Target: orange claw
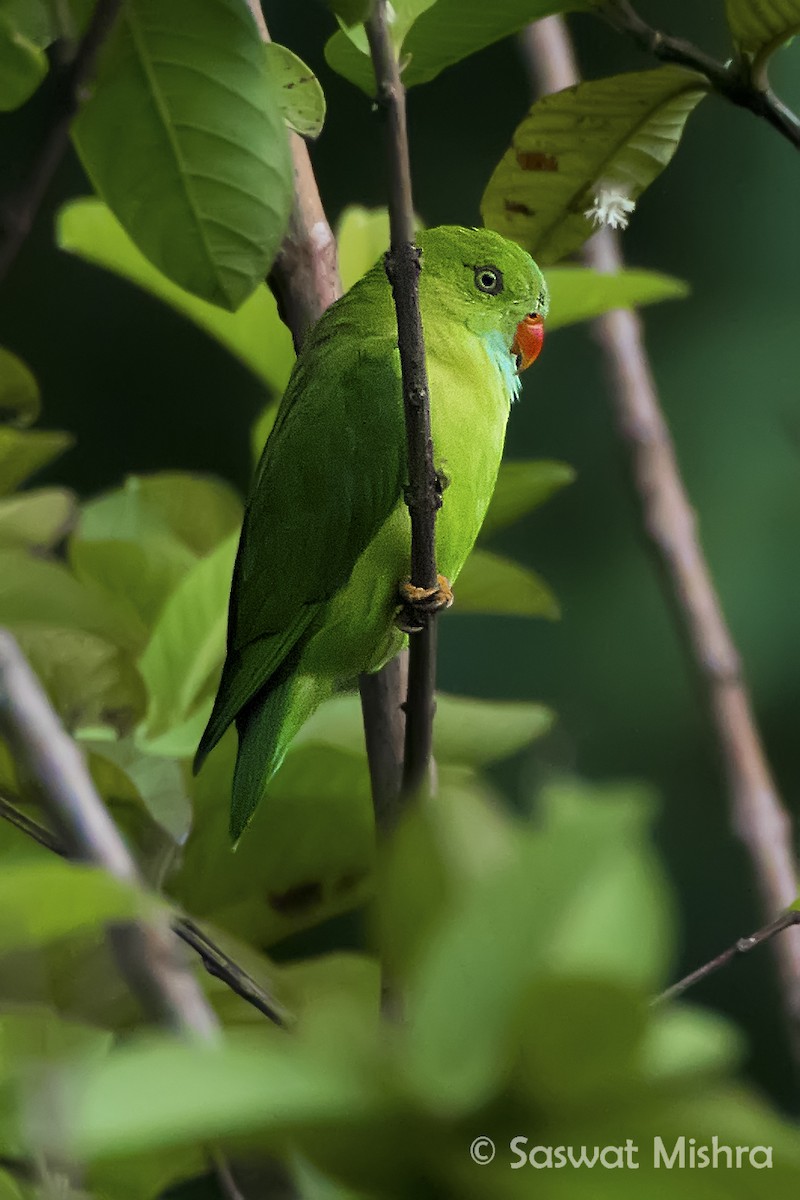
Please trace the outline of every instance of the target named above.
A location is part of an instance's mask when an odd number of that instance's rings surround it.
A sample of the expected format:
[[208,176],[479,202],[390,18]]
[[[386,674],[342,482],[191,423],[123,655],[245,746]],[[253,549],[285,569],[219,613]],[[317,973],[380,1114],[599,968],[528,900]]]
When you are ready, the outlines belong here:
[[448,579],[439,573],[437,586],[432,588],[418,588],[406,579],[399,584],[401,607],[396,619],[396,624],[403,632],[410,633],[418,632],[424,627],[424,623],[420,618],[420,614],[430,614],[452,607],[454,595]]

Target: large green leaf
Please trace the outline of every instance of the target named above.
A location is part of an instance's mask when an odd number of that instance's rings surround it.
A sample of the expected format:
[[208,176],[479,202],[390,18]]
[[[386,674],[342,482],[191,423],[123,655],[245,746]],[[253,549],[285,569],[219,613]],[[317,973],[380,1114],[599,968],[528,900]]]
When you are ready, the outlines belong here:
[[0,545],[13,546],[25,546],[45,551],[50,550],[66,537],[77,518],[77,499],[71,491],[59,488],[47,488],[27,492],[0,500]]
[[525,246],[543,264],[551,264],[580,247],[596,227],[588,212],[606,213],[633,203],[672,159],[688,117],[710,87],[700,74],[669,66],[587,82],[540,99],[515,131],[512,144],[493,173],[482,199],[482,213],[485,224]]
[[150,698],[145,732],[148,738],[153,738],[185,720],[211,686],[224,658],[227,623],[228,600],[238,535],[225,540],[214,552],[198,562],[187,574],[167,601],[140,661],[140,669],[147,685]]
[[13,628],[18,625],[41,625],[53,628],[72,629],[96,635],[124,648],[135,648],[142,638],[143,630],[121,607],[116,605],[96,586],[78,581],[61,563],[44,559],[20,549],[0,549],[0,624]]
[[617,308],[629,308],[687,296],[690,290],[687,284],[672,277],[649,271],[628,269],[612,274],[604,274],[587,268],[562,266],[548,269],[546,277],[550,294],[550,308],[546,324],[548,332],[563,326],[591,319]]
[[30,476],[42,468],[72,445],[74,440],[70,434],[56,431],[32,431],[0,426],[0,497],[13,491]]
[[279,318],[274,298],[265,284],[260,284],[237,311],[232,313],[197,297],[171,281],[142,254],[109,209],[100,200],[85,198],[68,203],[59,211],[56,236],[60,247],[117,274],[141,287],[196,324],[223,346],[274,391],[283,392],[295,358],[291,335]]
[[490,505],[481,530],[481,538],[486,539],[540,506],[557,492],[574,481],[575,475],[573,468],[561,462],[546,460],[524,460],[502,463]]
[[762,59],[800,31],[800,0],[725,0],[726,15],[734,40],[741,49],[749,53],[757,53]]
[[277,98],[280,111],[289,127],[305,138],[316,138],[322,130],[326,111],[325,96],[319,81],[308,66],[299,57],[286,47],[274,42],[265,43],[264,51],[267,56],[267,69],[278,89]]
[[558,618],[560,614],[558,603],[551,590],[543,580],[531,570],[513,561],[482,549],[473,549],[455,584],[455,612],[535,617]]
[[[490,0],[437,0],[432,4],[426,2],[410,26],[402,30],[400,59],[403,70],[403,81],[407,87],[432,80],[446,67],[503,38],[519,31],[532,21],[557,13],[590,8],[590,0]],[[334,69],[371,95],[374,90],[374,77],[370,61],[355,42],[341,32],[330,38],[325,51],[327,60]]]
[[[114,787],[114,777],[117,771],[122,773],[154,822],[167,833],[172,843],[183,843],[190,829],[192,813],[182,766],[174,759],[143,754],[138,748],[133,738],[117,739],[88,739],[83,742],[92,752],[93,778],[99,783],[102,794],[112,799],[117,797]],[[102,758],[113,770],[103,771],[97,760]],[[103,784],[111,786],[110,795]],[[128,795],[125,788],[123,799]]]
[[[389,248],[390,234],[388,208],[369,209],[358,205],[351,205],[344,210],[338,223],[336,233],[340,273],[344,291],[348,289],[376,264]],[[418,231],[425,227],[417,216],[415,223]]]
[[71,933],[99,927],[108,922],[129,918],[142,912],[147,899],[134,888],[93,867],[69,864],[53,858],[4,863],[0,876],[0,951],[5,952],[23,946],[40,946]]
[[[283,237],[292,197],[292,173],[287,134],[255,21],[242,0],[208,0],[200,6],[192,0],[129,0],[103,53],[93,94],[73,125],[73,136],[81,159],[95,187],[145,255],[172,280],[192,293],[230,310],[238,308],[263,280]],[[125,153],[120,153],[120,128],[125,128]]]
[[47,59],[41,48],[28,38],[0,7],[0,111],[8,111],[18,108],[32,95],[47,72],[48,66]]
[[38,417],[40,409],[40,395],[37,381],[27,366],[15,354],[0,346],[0,423],[11,423],[21,427],[29,425]]

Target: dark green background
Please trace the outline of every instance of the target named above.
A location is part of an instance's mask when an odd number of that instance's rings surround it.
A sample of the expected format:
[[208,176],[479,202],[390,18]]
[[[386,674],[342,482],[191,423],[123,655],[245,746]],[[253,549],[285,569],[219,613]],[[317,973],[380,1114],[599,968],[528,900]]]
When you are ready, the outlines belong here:
[[[520,802],[547,772],[567,769],[597,780],[635,778],[652,782],[662,800],[658,832],[680,899],[684,945],[676,973],[703,960],[761,922],[747,858],[731,833],[720,770],[702,707],[643,540],[612,423],[600,356],[586,327],[554,334],[529,377],[509,429],[509,456],[562,458],[577,467],[579,481],[544,510],[506,536],[504,548],[544,573],[564,605],[561,623],[448,616],[442,623],[441,685],[450,691],[546,700],[561,714],[557,731],[528,758],[503,771],[504,784]],[[629,262],[674,273],[692,283],[691,300],[650,310],[645,320],[655,373],[733,632],[743,652],[769,754],[788,805],[796,811],[800,774],[797,728],[800,686],[798,542],[800,538],[800,410],[797,282],[800,163],[791,147],[753,117],[712,97],[693,116],[675,162],[642,200],[624,243]],[[0,298],[0,341],[28,360],[45,393],[43,424],[73,430],[78,444],[48,475],[87,494],[117,483],[125,473],[177,467],[216,472],[245,487],[249,468],[248,426],[265,398],[248,374],[183,321],[127,285],[55,250],[51,219],[61,200],[89,191],[74,158],[67,162]],[[508,42],[459,65],[410,96],[410,116],[417,208],[427,223],[477,223],[481,190],[529,102],[529,84],[517,44]],[[273,35],[303,55],[318,72],[330,102],[327,126],[312,154],[331,219],[349,202],[379,205],[385,198],[379,124],[366,99],[326,69],[321,49],[332,23],[322,7],[298,0],[273,0],[265,4]],[[769,951],[763,949],[705,986],[696,996],[731,1012],[749,1030],[752,1074],[794,1107]],[[723,56],[727,53],[721,0],[641,3],[643,15]],[[590,17],[572,22],[584,71],[591,76],[650,65],[634,47]],[[4,185],[20,170],[47,100],[44,94],[20,114],[0,120]],[[797,49],[775,61],[774,83],[787,101],[800,108]]]

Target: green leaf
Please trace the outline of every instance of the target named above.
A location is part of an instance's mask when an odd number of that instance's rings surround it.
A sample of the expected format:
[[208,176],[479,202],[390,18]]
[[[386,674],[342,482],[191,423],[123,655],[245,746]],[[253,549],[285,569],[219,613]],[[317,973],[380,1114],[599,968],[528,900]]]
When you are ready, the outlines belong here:
[[259,286],[234,314],[191,294],[171,281],[145,258],[107,207],[97,199],[79,199],[64,206],[57,217],[56,235],[59,247],[121,276],[145,290],[194,323],[223,346],[273,391],[283,392],[295,358],[290,332],[279,318],[274,298],[264,283]]
[[515,131],[512,144],[493,173],[483,197],[481,209],[485,225],[524,245],[541,264],[552,264],[580,247],[596,227],[586,213],[610,194],[620,194],[633,202],[668,164],[677,148],[687,117],[708,91],[708,84],[700,74],[669,66],[587,82],[540,99]]
[[557,492],[574,481],[575,475],[573,468],[563,463],[546,460],[507,461],[501,465],[495,489],[480,535],[483,541],[537,508]]
[[231,536],[188,572],[166,603],[140,661],[140,667],[150,698],[145,733],[146,737],[153,738],[186,719],[211,688],[224,659],[226,639],[228,600],[238,535]]
[[59,24],[52,0],[0,0],[0,13],[12,26],[37,47],[46,48],[59,36]]
[[734,40],[739,48],[748,53],[757,54],[762,61],[787,41],[800,32],[800,0],[725,0],[726,17]]
[[284,119],[290,128],[303,137],[313,139],[319,136],[325,120],[326,104],[323,90],[318,80],[309,67],[299,57],[286,47],[274,42],[264,44],[264,51],[267,56],[267,70],[278,89],[277,102]]
[[556,619],[561,615],[558,602],[547,584],[531,570],[513,561],[481,549],[473,549],[455,584],[455,612],[536,617]]
[[84,725],[107,725],[121,732],[130,731],[145,713],[146,694],[143,682],[129,653],[104,638],[80,629],[28,623],[23,620],[12,623],[14,634],[21,648],[46,690],[55,708],[68,728],[74,729]]
[[42,551],[49,551],[65,538],[77,519],[77,497],[70,491],[59,488],[45,488],[0,500],[0,545],[11,546],[24,546]]
[[119,769],[131,783],[153,821],[165,831],[173,843],[184,843],[191,825],[192,812],[182,768],[176,760],[143,754],[132,739],[93,741],[86,743],[95,755],[105,759]]
[[328,6],[344,26],[351,26],[365,21],[371,9],[374,0],[328,0]]
[[[424,0],[408,6],[409,11],[399,26],[395,40],[403,70],[403,82],[408,87],[433,79],[444,69],[485,47],[524,28],[528,23],[555,13],[583,10],[591,6],[590,0],[495,0],[491,3],[481,0]],[[370,59],[341,31],[331,38],[325,48],[326,59],[331,67],[371,95],[374,91],[374,77]],[[394,9],[402,9],[403,5],[395,2]]]
[[15,354],[0,346],[0,423],[10,423],[19,427],[26,427],[35,421],[40,411],[40,394],[38,384],[34,376],[27,366]]
[[12,627],[36,625],[84,631],[128,649],[135,648],[142,635],[141,627],[118,606],[113,604],[98,587],[79,582],[62,564],[27,553],[23,549],[0,549],[0,624]]
[[604,274],[587,268],[562,266],[549,268],[546,274],[551,303],[546,325],[548,332],[566,325],[592,319],[616,308],[632,308],[669,299],[685,298],[689,293],[689,286],[681,280],[655,272],[627,269],[614,274]]
[[134,888],[96,868],[66,863],[55,858],[5,863],[0,874],[0,950],[4,952],[28,946],[41,946],[67,935],[90,929],[97,929],[109,922],[132,918],[141,914],[149,900]]
[[[375,265],[389,248],[390,236],[388,208],[368,209],[358,205],[351,205],[344,210],[339,220],[336,233],[340,274],[345,292]],[[414,218],[417,231],[424,229],[424,225],[418,216]]]
[[[242,0],[208,0],[200,7],[192,0],[129,0],[102,54],[93,94],[73,125],[73,135],[81,160],[95,187],[144,254],[169,278],[194,294],[230,310],[236,310],[264,279],[283,237],[292,198],[292,171],[287,135],[255,22]],[[120,123],[126,127],[125,154],[119,152]]]
[[438,693],[434,737],[434,756],[442,762],[481,766],[509,757],[548,732],[554,722],[554,714],[544,706],[532,703],[481,700]]
[[27,101],[36,90],[47,73],[48,63],[42,49],[29,39],[4,11],[0,8],[0,111],[9,111],[17,108]]
[[41,469],[71,446],[74,440],[70,434],[54,431],[25,431],[0,426],[0,495],[5,495],[13,491],[31,475]]

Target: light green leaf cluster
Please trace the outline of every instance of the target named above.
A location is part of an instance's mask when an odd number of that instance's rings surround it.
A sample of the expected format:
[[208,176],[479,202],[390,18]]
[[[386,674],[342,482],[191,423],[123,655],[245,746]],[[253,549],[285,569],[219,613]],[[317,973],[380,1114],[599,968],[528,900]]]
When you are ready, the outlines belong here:
[[[194,1154],[211,1140],[222,1153],[246,1145],[250,1162],[277,1153],[294,1173],[301,1195],[317,1200],[430,1194],[491,1200],[530,1197],[533,1170],[510,1144],[518,1137],[525,1147],[632,1147],[636,1170],[598,1168],[591,1177],[592,1195],[707,1199],[707,1174],[697,1170],[666,1170],[653,1162],[656,1137],[670,1151],[681,1142],[770,1147],[769,1194],[787,1200],[796,1194],[800,1165],[796,1128],[734,1077],[742,1051],[736,1032],[718,1017],[686,1007],[653,1007],[649,1000],[671,970],[672,905],[649,835],[653,803],[637,788],[595,789],[566,779],[544,790],[533,823],[505,815],[467,788],[446,784],[438,803],[409,813],[382,862],[373,937],[378,951],[404,995],[404,1020],[388,1030],[380,1021],[377,965],[359,956],[336,954],[274,970],[281,993],[293,999],[297,1019],[290,1037],[264,1024],[229,1030],[223,1043],[211,1049],[163,1037],[100,1043],[81,1027],[49,1030],[53,1057],[70,1053],[76,1064],[61,1071],[64,1120],[46,1121],[46,1078],[28,1082],[20,1142],[87,1164],[86,1178],[113,1180],[133,1164],[174,1162],[188,1176]],[[748,1163],[724,1175],[725,1196],[751,1196],[755,1168]],[[585,1172],[534,1177],[558,1180],[558,1196],[584,1195]],[[480,1166],[469,1158],[477,1134],[494,1139],[496,1158]],[[142,1199],[157,1195],[152,1180]]]

